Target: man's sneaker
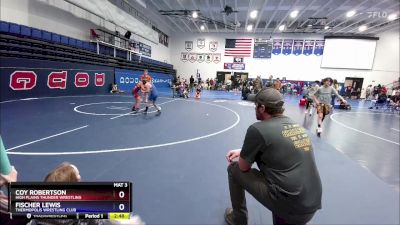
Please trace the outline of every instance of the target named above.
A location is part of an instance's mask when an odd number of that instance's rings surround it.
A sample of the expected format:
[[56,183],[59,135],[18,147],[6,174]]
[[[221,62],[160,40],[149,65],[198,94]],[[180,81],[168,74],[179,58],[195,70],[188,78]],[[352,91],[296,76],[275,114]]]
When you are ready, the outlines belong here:
[[233,209],[231,208],[226,208],[224,216],[226,222],[230,225],[234,225],[233,216]]

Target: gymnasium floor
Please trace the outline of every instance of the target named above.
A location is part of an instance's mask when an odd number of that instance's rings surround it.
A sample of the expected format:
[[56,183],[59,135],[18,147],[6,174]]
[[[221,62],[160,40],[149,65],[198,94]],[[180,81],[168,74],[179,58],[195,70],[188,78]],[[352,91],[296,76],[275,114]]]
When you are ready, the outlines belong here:
[[[223,92],[205,92],[201,100],[160,97],[159,102],[162,108],[161,115],[152,109],[148,114],[128,114],[132,104],[131,96],[118,95],[84,96],[29,99],[1,102],[0,106],[1,120],[1,134],[13,164],[17,167],[20,181],[42,180],[48,172],[63,161],[69,161],[77,165],[84,181],[132,181],[134,185],[133,192],[134,213],[140,215],[147,224],[225,224],[223,217],[224,209],[230,205],[225,155],[228,150],[240,148],[247,128],[251,123],[256,122],[253,103],[239,100],[241,95]],[[399,125],[399,114],[371,111],[367,109],[369,103],[354,102],[352,111],[336,111],[324,122],[324,131],[320,139],[315,134],[316,118],[304,114],[304,108],[298,106],[298,97],[287,96],[285,106],[287,115],[310,130],[316,159],[323,185],[323,206],[309,224],[399,224]],[[272,224],[271,213],[248,195],[250,224]]]

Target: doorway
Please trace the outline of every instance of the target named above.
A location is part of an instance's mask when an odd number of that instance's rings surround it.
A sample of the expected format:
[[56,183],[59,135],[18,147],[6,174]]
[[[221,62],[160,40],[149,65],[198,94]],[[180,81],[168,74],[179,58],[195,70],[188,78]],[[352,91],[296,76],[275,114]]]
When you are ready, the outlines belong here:
[[359,99],[361,95],[361,92],[364,78],[346,77],[345,80],[344,84],[345,92],[346,97],[353,99]]

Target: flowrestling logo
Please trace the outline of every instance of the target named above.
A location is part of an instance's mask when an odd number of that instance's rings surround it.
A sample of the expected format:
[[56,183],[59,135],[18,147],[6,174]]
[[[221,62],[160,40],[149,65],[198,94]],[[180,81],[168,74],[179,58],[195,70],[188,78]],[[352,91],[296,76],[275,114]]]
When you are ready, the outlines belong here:
[[[37,82],[38,78],[37,74],[33,71],[14,71],[10,76],[10,80],[9,87],[13,90],[19,91],[24,90],[30,90],[36,87]],[[67,89],[68,71],[54,71],[49,73],[47,77],[47,85],[49,89]],[[75,87],[80,88],[84,88],[89,86],[90,82],[90,77],[88,73],[84,72],[77,72],[74,76],[74,83]],[[105,82],[105,73],[95,73],[94,82],[95,86],[104,86]]]

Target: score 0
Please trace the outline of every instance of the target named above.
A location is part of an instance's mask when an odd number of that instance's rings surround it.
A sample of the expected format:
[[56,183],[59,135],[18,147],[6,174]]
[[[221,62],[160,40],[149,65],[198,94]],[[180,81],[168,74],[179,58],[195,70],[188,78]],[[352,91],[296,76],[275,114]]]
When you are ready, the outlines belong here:
[[[126,197],[127,193],[129,196],[129,183],[123,182],[119,182],[121,183],[114,183],[114,185],[112,185],[120,190],[116,190],[116,191],[118,194],[117,196],[118,200],[122,200]],[[118,203],[118,210],[121,211],[125,211],[126,209],[125,205],[124,203],[120,203],[119,205]],[[123,188],[122,190],[118,188]]]
[[129,192],[129,184],[124,182],[120,183],[114,183],[114,185],[112,186],[119,188],[124,188],[124,189],[119,191],[118,194],[119,199],[124,199],[124,198],[126,194],[126,192]]

